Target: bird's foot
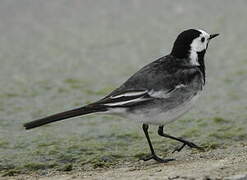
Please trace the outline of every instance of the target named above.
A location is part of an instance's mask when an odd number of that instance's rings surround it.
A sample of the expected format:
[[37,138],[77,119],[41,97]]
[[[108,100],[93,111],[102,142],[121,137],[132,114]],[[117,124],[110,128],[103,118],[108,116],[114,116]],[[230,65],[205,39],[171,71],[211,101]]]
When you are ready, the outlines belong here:
[[174,161],[176,159],[163,159],[159,157],[155,154],[152,154],[143,158],[141,158],[141,160],[147,161],[152,159],[160,163],[166,163],[170,161]]
[[175,151],[180,152],[186,145],[189,146],[191,148],[195,148],[201,151],[205,151],[202,147],[198,146],[192,142],[184,140],[183,139],[183,143],[182,146],[175,148],[173,152],[171,153],[177,152]]

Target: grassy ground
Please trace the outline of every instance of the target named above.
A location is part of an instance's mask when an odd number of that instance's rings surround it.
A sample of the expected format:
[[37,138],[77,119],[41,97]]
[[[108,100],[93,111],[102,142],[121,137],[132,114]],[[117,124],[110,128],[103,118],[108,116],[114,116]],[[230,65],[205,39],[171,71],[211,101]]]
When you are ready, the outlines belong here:
[[[30,1],[26,0],[20,1],[15,0],[0,2],[0,104],[0,173],[6,176],[11,175],[37,173],[42,176],[52,172],[64,172],[93,171],[99,168],[112,168],[123,167],[127,163],[139,162],[138,159],[149,152],[149,150],[140,125],[113,116],[91,115],[49,125],[35,130],[27,131],[23,129],[22,124],[34,119],[89,103],[102,97],[118,86],[139,68],[157,58],[168,53],[175,38],[180,31],[189,28],[201,28],[213,33],[221,33],[220,37],[211,43],[206,57],[207,75],[208,82],[205,92],[194,109],[179,120],[165,127],[168,133],[177,136],[182,136],[204,146],[209,153],[213,149],[222,149],[241,142],[246,142],[247,136],[247,105],[246,101],[247,87],[247,57],[247,51],[246,24],[244,18],[247,14],[245,1],[219,1],[215,2],[207,1],[173,1],[168,3],[163,1],[107,1],[94,2],[84,1]],[[151,127],[151,134],[155,147],[161,156],[174,156],[169,154],[178,143],[161,138],[156,135],[157,127]]]
[[[223,149],[219,148],[201,153],[197,153],[189,151],[184,151],[179,154],[173,155],[178,160],[164,164],[160,164],[153,161],[145,162],[141,161],[131,162],[126,162],[122,165],[117,167],[99,168],[89,171],[72,171],[66,172],[50,171],[44,175],[41,175],[36,172],[14,176],[8,176],[8,180],[22,180],[27,179],[34,180],[38,179],[45,180],[75,180],[86,179],[90,180],[107,179],[143,179],[143,180],[150,179],[160,180],[167,179],[186,179],[190,180],[199,179],[215,179],[234,180],[247,179],[247,168],[246,164],[247,156],[247,143],[236,143],[233,145]],[[1,179],[7,178],[6,176]]]

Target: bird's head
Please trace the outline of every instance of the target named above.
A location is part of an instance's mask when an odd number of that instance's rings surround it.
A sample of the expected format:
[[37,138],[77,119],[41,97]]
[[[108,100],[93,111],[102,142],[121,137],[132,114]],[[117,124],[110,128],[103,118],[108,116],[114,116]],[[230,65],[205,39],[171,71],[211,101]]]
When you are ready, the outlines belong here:
[[192,64],[195,65],[199,65],[198,59],[200,55],[203,58],[208,46],[209,41],[220,34],[211,34],[211,35],[206,32],[202,30],[192,29],[188,29],[190,30],[186,30],[179,34],[176,40],[175,40],[171,54],[172,55],[177,58],[183,58],[190,59]]

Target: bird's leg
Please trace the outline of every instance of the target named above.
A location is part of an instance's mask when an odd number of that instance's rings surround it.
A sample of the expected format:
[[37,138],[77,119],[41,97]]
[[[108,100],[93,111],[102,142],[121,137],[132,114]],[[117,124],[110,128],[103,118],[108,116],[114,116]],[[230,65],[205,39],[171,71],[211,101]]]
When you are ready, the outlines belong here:
[[150,148],[151,154],[151,155],[142,159],[145,161],[149,161],[147,160],[153,159],[157,161],[157,162],[164,163],[174,160],[175,159],[162,159],[160,158],[156,155],[151,142],[148,132],[148,127],[150,127],[146,124],[142,124],[144,125],[142,127],[144,132]]
[[204,149],[203,148],[198,146],[192,142],[185,140],[184,139],[171,136],[172,135],[165,134],[163,130],[164,126],[159,126],[158,133],[160,136],[168,138],[175,140],[176,140],[183,143],[183,145],[181,147],[177,148],[172,152],[174,153],[176,151],[180,152],[186,145],[190,147],[190,148],[194,148],[198,149],[202,151],[204,151]]

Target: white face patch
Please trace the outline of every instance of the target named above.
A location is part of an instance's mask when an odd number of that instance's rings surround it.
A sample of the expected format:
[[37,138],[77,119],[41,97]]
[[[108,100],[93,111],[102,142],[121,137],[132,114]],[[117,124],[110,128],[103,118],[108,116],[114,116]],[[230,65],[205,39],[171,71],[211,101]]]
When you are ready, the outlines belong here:
[[206,32],[202,30],[197,30],[201,32],[200,36],[194,39],[191,44],[191,48],[190,55],[191,63],[194,65],[199,65],[198,61],[198,57],[197,53],[207,49],[207,47],[210,35]]

